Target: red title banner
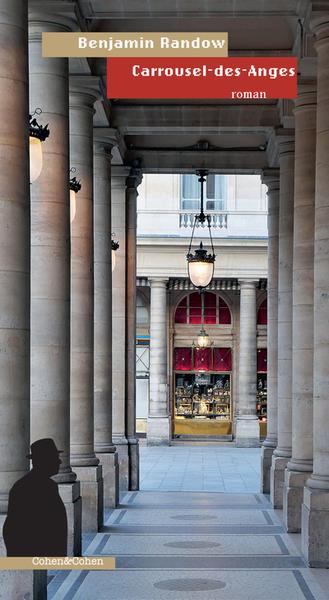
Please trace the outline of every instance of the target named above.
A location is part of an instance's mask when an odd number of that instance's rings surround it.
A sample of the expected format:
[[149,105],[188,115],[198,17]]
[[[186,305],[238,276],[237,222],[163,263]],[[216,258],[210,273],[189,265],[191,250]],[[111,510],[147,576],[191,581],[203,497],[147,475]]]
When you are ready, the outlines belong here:
[[252,57],[226,58],[190,58],[108,58],[107,63],[107,98],[155,99],[208,98],[247,100],[252,99],[296,98],[297,94],[297,57],[268,57],[256,58]]

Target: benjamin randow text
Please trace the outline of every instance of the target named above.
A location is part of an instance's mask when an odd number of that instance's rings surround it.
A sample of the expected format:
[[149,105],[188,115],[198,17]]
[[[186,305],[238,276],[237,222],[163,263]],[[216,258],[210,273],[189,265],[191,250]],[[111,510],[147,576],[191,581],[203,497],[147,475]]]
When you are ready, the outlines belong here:
[[42,48],[44,57],[58,57],[63,56],[72,57],[76,56],[95,57],[194,57],[228,57],[228,37],[226,32],[112,32],[44,32],[42,36]]
[[204,39],[198,36],[192,39],[177,39],[166,36],[161,36],[159,39],[158,45],[156,40],[144,38],[143,35],[137,38],[125,39],[114,39],[112,36],[105,39],[91,39],[84,36],[79,36],[79,49],[84,49],[88,48],[93,49],[106,49],[109,53],[116,49],[192,49],[223,49],[226,44],[226,40],[222,38],[220,39]]

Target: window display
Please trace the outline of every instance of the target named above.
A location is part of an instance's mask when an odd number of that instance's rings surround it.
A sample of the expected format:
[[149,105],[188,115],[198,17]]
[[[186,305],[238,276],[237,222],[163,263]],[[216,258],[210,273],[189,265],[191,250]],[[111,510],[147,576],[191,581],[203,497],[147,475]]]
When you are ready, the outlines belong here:
[[257,401],[257,414],[260,421],[265,422],[267,421],[267,373],[258,373],[257,376],[257,397],[256,395]]
[[230,374],[209,373],[195,374],[189,374],[176,374],[175,381],[175,415],[185,418],[199,419],[203,419],[231,420],[231,387]]

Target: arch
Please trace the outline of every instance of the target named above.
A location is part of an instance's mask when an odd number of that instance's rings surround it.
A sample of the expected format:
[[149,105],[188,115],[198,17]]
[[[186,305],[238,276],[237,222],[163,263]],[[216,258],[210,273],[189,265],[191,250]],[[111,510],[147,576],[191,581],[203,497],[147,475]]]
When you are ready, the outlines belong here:
[[[201,297],[198,292],[192,292],[181,299],[176,308],[174,320],[176,324],[187,324],[192,325],[201,324],[202,318]],[[231,313],[227,304],[221,296],[212,292],[205,292],[204,297],[204,323],[209,325],[214,324],[231,324]]]
[[260,325],[267,325],[267,298],[261,302],[261,303],[258,309],[257,316],[257,324]]

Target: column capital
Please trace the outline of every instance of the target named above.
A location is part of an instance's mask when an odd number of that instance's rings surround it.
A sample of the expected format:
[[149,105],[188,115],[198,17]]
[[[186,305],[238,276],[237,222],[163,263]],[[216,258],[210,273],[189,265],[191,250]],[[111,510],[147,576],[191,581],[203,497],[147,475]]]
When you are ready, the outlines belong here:
[[315,109],[317,104],[317,82],[315,78],[309,79],[302,78],[298,80],[298,95],[295,101],[294,115],[297,111],[310,109]]
[[110,154],[113,147],[119,145],[120,141],[120,135],[117,129],[112,128],[108,127],[94,127],[93,132],[94,146],[96,151],[104,151]]
[[76,75],[74,76],[70,76],[69,83],[69,88],[70,108],[77,108],[94,110],[93,106],[96,100],[100,98],[102,93],[101,86],[101,78],[97,76],[84,76]]
[[150,282],[150,287],[153,288],[157,287],[160,288],[166,288],[169,280],[170,279],[166,278],[153,276],[148,278],[149,284]]
[[137,188],[141,183],[143,175],[139,160],[135,162],[137,163],[132,165],[128,176],[126,180],[126,188],[129,189],[135,189],[137,193]]
[[257,284],[258,284],[259,280],[260,279],[247,278],[243,278],[245,279],[238,279],[238,282],[240,286],[240,290],[243,287],[245,289],[247,288],[254,289]]
[[275,130],[275,139],[278,147],[278,151],[280,156],[287,154],[294,154],[295,148],[295,133],[294,129],[287,129],[280,127]]
[[62,0],[58,1],[54,0],[29,0],[28,4],[29,22],[29,27],[30,31],[29,38],[31,42],[35,38],[40,40],[43,31],[51,32],[52,31],[79,31],[79,26],[76,11],[75,0]]
[[279,191],[280,185],[280,170],[278,169],[266,169],[262,171],[261,178],[262,183],[266,185],[268,189],[267,192],[268,194],[272,192],[273,191]]
[[321,44],[322,45],[329,44],[329,0],[312,0],[312,11],[311,15],[310,24],[311,31],[315,34],[316,38],[314,45],[317,51]]

